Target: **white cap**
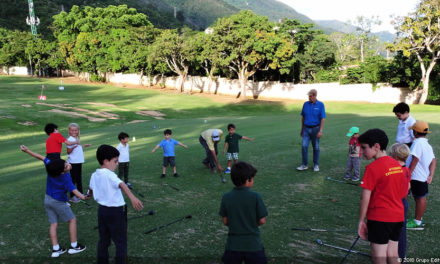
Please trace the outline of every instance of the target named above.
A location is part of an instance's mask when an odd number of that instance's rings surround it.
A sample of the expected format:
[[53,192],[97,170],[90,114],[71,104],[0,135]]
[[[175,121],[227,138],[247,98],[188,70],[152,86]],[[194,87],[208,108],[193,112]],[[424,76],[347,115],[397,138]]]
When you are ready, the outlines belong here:
[[215,129],[212,133],[212,140],[215,142],[220,141],[220,133],[216,130]]

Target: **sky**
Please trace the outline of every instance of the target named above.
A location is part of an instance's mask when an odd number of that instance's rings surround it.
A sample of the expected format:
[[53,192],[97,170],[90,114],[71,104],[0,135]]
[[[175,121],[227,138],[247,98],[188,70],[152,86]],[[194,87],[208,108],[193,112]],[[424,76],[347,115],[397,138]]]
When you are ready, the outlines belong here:
[[367,17],[378,16],[382,23],[380,26],[373,28],[373,31],[378,31],[387,30],[394,33],[393,27],[390,23],[391,19],[390,15],[405,16],[416,9],[415,8],[419,0],[276,0],[290,6],[298,12],[303,14],[314,20],[338,20],[343,22],[354,21],[356,17],[361,16]]

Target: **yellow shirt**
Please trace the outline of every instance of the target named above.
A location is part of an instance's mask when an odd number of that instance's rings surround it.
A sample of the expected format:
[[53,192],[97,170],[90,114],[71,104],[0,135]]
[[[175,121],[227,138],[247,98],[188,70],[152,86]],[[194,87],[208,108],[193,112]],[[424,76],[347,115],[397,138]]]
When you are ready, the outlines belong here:
[[210,129],[203,131],[201,134],[202,138],[205,140],[210,150],[214,150],[214,141],[212,139],[212,134],[214,131],[218,131],[220,135],[220,140],[221,140],[223,132],[219,129]]

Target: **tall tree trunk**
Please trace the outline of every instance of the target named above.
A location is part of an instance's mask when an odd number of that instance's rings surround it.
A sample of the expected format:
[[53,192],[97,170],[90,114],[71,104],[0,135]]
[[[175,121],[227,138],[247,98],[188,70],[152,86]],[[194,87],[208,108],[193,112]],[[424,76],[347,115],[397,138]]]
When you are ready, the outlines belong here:
[[181,75],[181,81],[180,88],[180,92],[184,92],[184,86],[188,73],[189,68],[188,66],[184,66],[184,69]]
[[360,48],[361,56],[361,61],[363,64],[364,60],[364,41],[365,40],[361,39],[361,44]]
[[239,75],[239,80],[241,93],[240,98],[244,100],[246,99],[246,95],[247,87],[246,88],[247,82],[247,78],[246,69],[244,68],[240,70]]
[[428,67],[429,68],[425,68],[425,65],[424,65],[422,60],[419,60],[422,73],[422,76],[421,81],[423,85],[423,88],[421,96],[419,102],[419,104],[425,104],[426,101],[428,96],[429,88],[430,75],[433,69],[436,64],[437,58],[435,57],[433,57]]

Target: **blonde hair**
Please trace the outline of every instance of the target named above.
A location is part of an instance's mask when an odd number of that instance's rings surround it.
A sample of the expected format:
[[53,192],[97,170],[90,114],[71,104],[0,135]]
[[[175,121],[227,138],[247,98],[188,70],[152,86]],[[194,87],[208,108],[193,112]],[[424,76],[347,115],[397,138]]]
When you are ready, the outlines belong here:
[[79,124],[75,123],[70,123],[68,127],[69,130],[71,127],[76,127],[78,130],[78,139],[80,135],[80,128]]
[[389,153],[391,157],[399,161],[401,161],[405,162],[409,156],[410,155],[410,151],[409,147],[405,144],[400,143],[396,143],[391,146]]

